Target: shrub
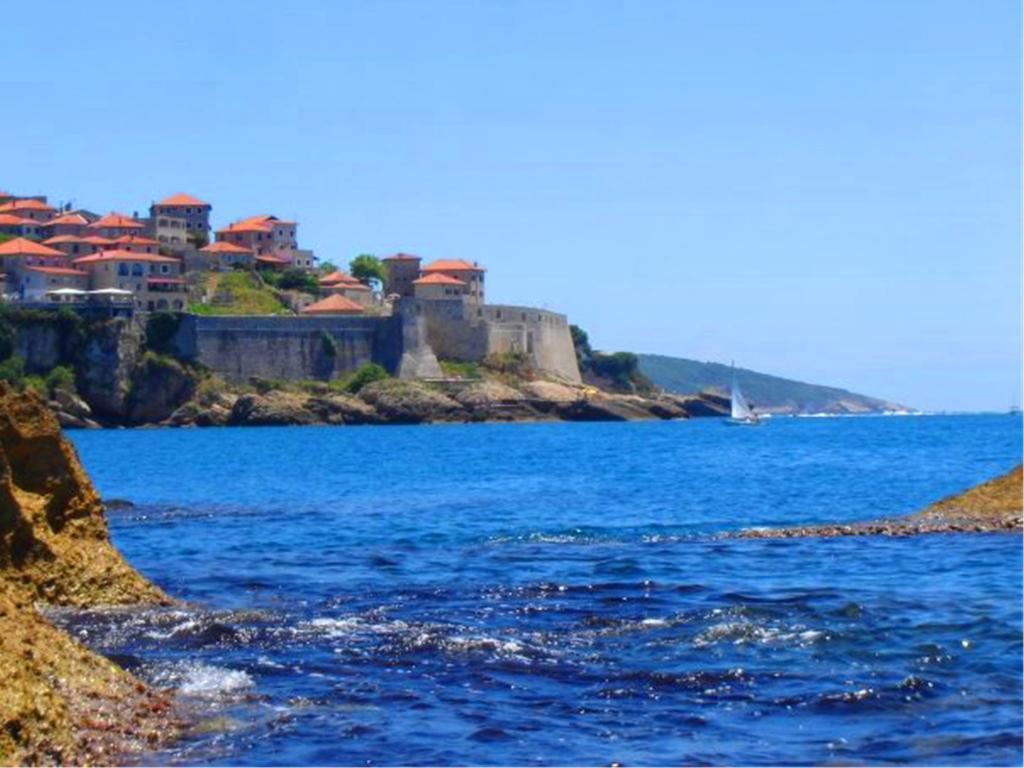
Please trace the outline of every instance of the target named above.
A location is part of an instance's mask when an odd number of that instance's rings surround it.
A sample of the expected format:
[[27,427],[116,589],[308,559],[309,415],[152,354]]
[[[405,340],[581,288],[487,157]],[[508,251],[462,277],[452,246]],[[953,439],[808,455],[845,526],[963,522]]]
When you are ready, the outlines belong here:
[[359,392],[366,385],[376,381],[386,380],[390,377],[387,371],[377,363],[367,363],[347,376],[331,383],[332,388],[354,394]]
[[315,295],[319,294],[319,283],[315,276],[301,269],[291,268],[284,271],[281,275],[277,283],[277,287],[283,290],[296,290],[310,294]]
[[75,376],[74,372],[70,367],[64,366],[57,366],[48,373],[45,380],[45,385],[48,392],[54,394],[58,391],[63,391],[73,393],[75,392]]
[[179,329],[182,315],[170,312],[158,312],[151,315],[147,322],[145,331],[146,347],[155,352],[166,354],[172,352],[172,342]]
[[520,352],[504,352],[502,353],[493,353],[486,358],[483,363],[484,367],[502,374],[525,377],[531,375],[532,371],[527,354]]
[[17,356],[12,356],[0,363],[0,381],[4,381],[18,388],[23,386],[25,377],[24,370],[25,364],[23,359]]
[[324,355],[332,358],[337,355],[337,345],[333,337],[325,331],[321,333],[321,342]]
[[474,362],[445,361],[439,361],[440,366],[444,375],[451,378],[477,379],[481,378],[481,372],[478,364]]
[[43,399],[47,399],[49,395],[48,389],[45,381],[42,377],[34,375],[24,377],[22,384],[23,389],[34,393]]

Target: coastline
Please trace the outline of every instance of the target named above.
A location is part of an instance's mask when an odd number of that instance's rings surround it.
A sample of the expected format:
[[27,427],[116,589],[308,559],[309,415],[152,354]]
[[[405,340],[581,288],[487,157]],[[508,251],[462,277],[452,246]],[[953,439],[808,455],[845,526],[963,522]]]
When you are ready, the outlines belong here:
[[880,536],[903,537],[932,534],[967,533],[1021,533],[1024,528],[1022,524],[1022,490],[1024,486],[1024,470],[1020,464],[1004,474],[959,493],[937,501],[923,510],[908,515],[849,524],[827,524],[751,530],[728,535],[727,538],[764,539],[808,538],[829,538],[853,536]]
[[725,416],[728,411],[728,399],[708,392],[688,397],[662,393],[647,395],[623,394],[541,380],[509,383],[487,380],[429,382],[389,379],[368,384],[355,393],[340,392],[322,384],[304,390],[260,387],[254,391],[202,390],[182,405],[146,420],[126,423],[123,419],[96,420],[86,404],[77,399],[50,400],[49,405],[64,428],[271,426],[348,425],[403,425],[437,423],[485,423],[564,421],[568,422],[666,420]]

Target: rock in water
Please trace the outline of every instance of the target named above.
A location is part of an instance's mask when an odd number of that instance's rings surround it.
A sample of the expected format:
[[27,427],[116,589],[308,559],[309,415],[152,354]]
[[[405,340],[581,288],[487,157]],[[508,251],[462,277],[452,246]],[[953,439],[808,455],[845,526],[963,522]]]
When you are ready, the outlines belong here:
[[159,742],[169,706],[168,700],[147,690],[138,680],[106,659],[85,648],[37,614],[35,604],[86,606],[169,602],[168,598],[124,561],[110,543],[101,502],[71,446],[60,433],[56,418],[35,395],[16,393],[0,383],[0,677],[3,681],[0,703],[0,764],[109,762],[120,754]]

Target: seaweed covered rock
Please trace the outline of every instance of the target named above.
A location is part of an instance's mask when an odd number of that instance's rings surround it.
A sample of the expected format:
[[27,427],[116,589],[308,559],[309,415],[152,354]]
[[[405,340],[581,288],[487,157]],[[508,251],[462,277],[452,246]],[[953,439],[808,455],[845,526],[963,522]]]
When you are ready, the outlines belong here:
[[0,572],[7,583],[14,583],[49,604],[83,606],[161,601],[167,598],[127,564],[111,544],[100,499],[83,469],[71,444],[62,437],[56,418],[40,399],[30,394],[16,393],[0,382]]
[[72,446],[61,436],[56,417],[32,394],[19,394],[0,383],[0,675],[4,681],[0,698],[0,763],[110,762],[112,755],[143,748],[159,740],[169,704],[165,698],[150,691],[127,672],[85,648],[51,624],[35,610],[38,603],[79,607],[168,602],[168,598],[124,561],[110,543],[101,501],[79,462]]

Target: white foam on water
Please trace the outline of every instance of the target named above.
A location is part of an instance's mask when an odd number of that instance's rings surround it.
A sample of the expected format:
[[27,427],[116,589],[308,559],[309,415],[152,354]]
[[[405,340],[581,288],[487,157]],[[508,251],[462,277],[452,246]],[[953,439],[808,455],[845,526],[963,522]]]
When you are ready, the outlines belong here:
[[254,683],[251,677],[245,672],[197,662],[179,662],[156,669],[152,675],[153,684],[174,689],[183,695],[207,699],[229,698],[253,687]]

